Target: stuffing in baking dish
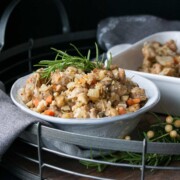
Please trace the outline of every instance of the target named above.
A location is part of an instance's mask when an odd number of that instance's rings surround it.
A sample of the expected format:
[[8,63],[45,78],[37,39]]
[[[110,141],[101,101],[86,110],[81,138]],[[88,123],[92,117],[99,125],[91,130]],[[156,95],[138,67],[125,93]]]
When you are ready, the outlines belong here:
[[[93,66],[90,69],[85,69],[76,64],[75,56],[72,65],[68,66],[69,62],[65,67],[63,61],[67,61],[63,54],[60,61],[55,60],[56,67],[50,63],[55,63],[48,60],[48,67],[39,69],[29,76],[24,87],[22,87],[19,91],[20,98],[26,106],[32,110],[42,114],[63,118],[98,118],[111,116],[115,116],[137,111],[139,109],[144,105],[147,100],[145,90],[140,87],[130,79],[126,77],[124,70],[110,64],[108,68],[99,63],[97,67],[97,61],[93,62],[90,61],[86,58],[87,67]],[[57,69],[57,63],[62,63],[63,69],[59,64]],[[78,58],[78,62],[82,61]]]
[[156,74],[164,75],[167,76],[180,77],[180,54],[178,54],[177,49],[176,42],[175,44],[174,40],[169,40],[169,41],[163,44],[160,43],[156,41],[152,42],[149,42],[145,43],[142,49],[142,52],[144,57],[142,67],[138,70],[145,72]]

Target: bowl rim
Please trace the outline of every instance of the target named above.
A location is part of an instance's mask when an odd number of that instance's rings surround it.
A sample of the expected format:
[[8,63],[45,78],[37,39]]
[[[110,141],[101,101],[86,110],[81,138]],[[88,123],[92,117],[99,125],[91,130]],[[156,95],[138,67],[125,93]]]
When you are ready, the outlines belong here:
[[131,70],[128,69],[126,70],[131,71],[138,74],[138,75],[143,76],[146,78],[154,79],[155,80],[162,81],[170,83],[176,83],[180,84],[180,78],[176,77],[167,76],[155,74],[148,73],[139,71]]
[[[154,91],[153,97],[150,98],[142,108],[135,112],[117,116],[100,118],[86,118],[88,119],[80,118],[75,119],[71,118],[67,119],[68,118],[62,118],[49,116],[41,114],[31,110],[21,103],[17,96],[17,87],[16,87],[18,83],[29,76],[29,75],[24,76],[15,81],[11,88],[10,92],[10,96],[14,104],[22,110],[22,111],[42,120],[45,120],[51,123],[71,125],[91,125],[104,124],[111,123],[117,121],[123,121],[128,119],[132,119],[146,112],[156,105],[160,99],[160,92],[156,85],[150,80],[131,71],[125,69],[126,75],[140,79],[141,81],[145,81],[148,82],[150,88],[154,90],[153,93]],[[147,107],[148,102],[150,102],[150,103]]]

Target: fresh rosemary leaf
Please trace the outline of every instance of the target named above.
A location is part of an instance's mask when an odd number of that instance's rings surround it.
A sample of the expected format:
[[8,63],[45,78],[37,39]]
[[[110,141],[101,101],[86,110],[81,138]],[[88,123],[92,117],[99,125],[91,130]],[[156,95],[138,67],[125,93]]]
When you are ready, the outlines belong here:
[[85,71],[85,72],[89,72],[95,68],[101,68],[104,66],[103,62],[98,59],[99,55],[98,47],[96,43],[95,45],[96,49],[96,59],[95,61],[91,61],[90,58],[91,51],[89,50],[87,54],[87,56],[83,56],[79,50],[78,51],[77,47],[72,44],[70,45],[75,49],[79,56],[73,56],[69,54],[66,52],[53,48],[50,48],[57,53],[54,60],[41,60],[36,66],[45,68],[41,71],[41,76],[44,78],[49,78],[51,73],[58,69],[62,70],[68,67],[69,66],[73,66],[77,68],[79,68]]

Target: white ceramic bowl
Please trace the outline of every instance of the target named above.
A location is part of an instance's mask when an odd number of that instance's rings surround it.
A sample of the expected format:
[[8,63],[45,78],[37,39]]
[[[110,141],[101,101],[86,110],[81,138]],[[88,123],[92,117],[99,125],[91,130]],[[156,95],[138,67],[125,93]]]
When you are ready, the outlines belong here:
[[115,56],[120,53],[124,51],[133,45],[129,44],[118,44],[120,45],[116,45],[111,48],[107,51],[107,58],[110,59],[112,54],[113,57],[114,56]]
[[153,109],[153,111],[161,113],[169,114],[174,115],[180,115],[180,78],[175,77],[171,77],[159,75],[151,74],[150,73],[138,72],[137,70],[142,64],[143,59],[142,50],[143,44],[148,41],[157,41],[161,43],[164,43],[171,39],[173,39],[176,43],[179,51],[180,49],[180,32],[178,31],[170,31],[168,32],[162,32],[154,34],[130,46],[125,50],[122,52],[120,48],[119,50],[116,48],[114,49],[113,60],[112,59],[113,64],[117,64],[120,67],[126,69],[131,70],[135,73],[145,77],[153,81],[157,86],[160,90],[161,96],[161,98],[159,102]]
[[159,90],[158,89],[154,83],[147,79],[137,75],[129,71],[126,71],[126,76],[129,77],[140,86],[140,87],[145,89],[146,94],[148,98],[148,100],[144,106],[136,112],[118,116],[92,119],[66,119],[55,117],[43,115],[33,111],[28,108],[22,103],[18,97],[18,90],[22,87],[23,87],[28,76],[23,77],[17,80],[13,85],[10,93],[12,101],[22,110],[36,117],[47,121],[54,124],[55,126],[60,128],[60,129],[81,134],[91,135],[94,136],[109,137],[113,138],[122,137],[130,133],[136,126],[140,120],[141,116],[146,112],[156,105],[159,100],[160,96]]

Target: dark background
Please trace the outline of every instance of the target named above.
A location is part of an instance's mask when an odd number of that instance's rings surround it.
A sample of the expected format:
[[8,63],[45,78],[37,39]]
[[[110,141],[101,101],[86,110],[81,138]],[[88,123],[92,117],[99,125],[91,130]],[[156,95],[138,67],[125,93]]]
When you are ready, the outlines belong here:
[[[180,18],[180,1],[178,0],[117,0],[62,0],[68,15],[69,20],[71,29],[72,32],[84,30],[97,29],[97,25],[101,20],[105,18],[114,16],[133,15],[139,15],[146,14],[158,16],[166,19],[179,20]],[[7,47],[13,46],[19,43],[27,41],[30,38],[36,38],[58,34],[62,32],[61,27],[61,23],[58,14],[57,10],[56,5],[53,0],[21,0],[20,4],[16,7],[10,17],[7,28],[6,33],[6,37],[5,42]],[[10,0],[0,0],[0,16],[9,3]]]

